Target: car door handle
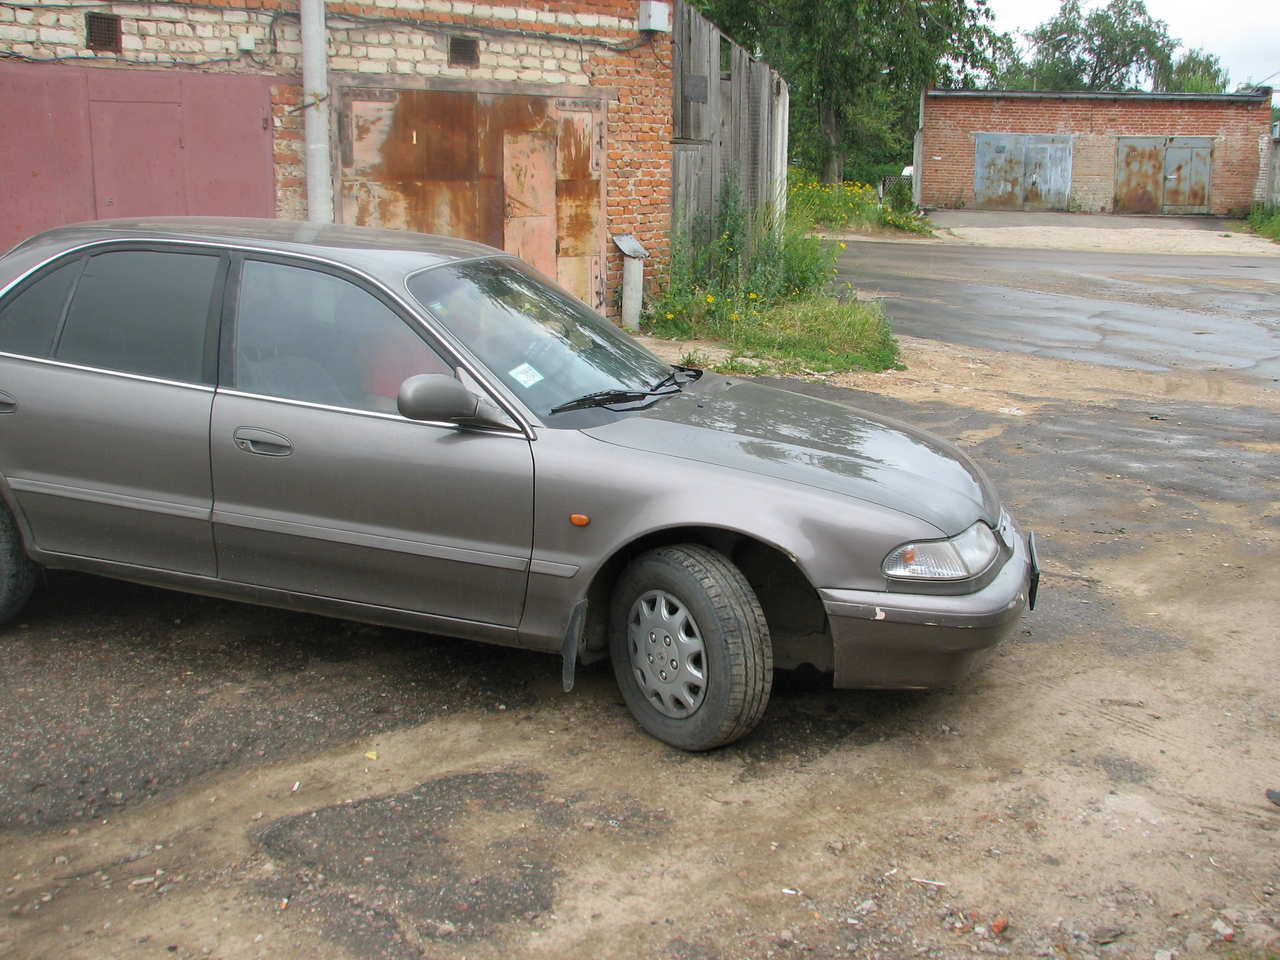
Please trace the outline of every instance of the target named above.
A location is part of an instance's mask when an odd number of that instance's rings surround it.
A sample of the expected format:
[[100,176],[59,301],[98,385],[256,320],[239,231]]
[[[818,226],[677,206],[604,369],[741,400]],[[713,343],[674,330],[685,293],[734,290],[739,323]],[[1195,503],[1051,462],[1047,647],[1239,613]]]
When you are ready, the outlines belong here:
[[16,398],[4,391],[0,391],[0,414],[11,413],[17,409],[17,403]]
[[237,446],[247,452],[265,456],[282,457],[290,455],[293,446],[287,437],[260,428],[240,427],[234,431],[233,436]]

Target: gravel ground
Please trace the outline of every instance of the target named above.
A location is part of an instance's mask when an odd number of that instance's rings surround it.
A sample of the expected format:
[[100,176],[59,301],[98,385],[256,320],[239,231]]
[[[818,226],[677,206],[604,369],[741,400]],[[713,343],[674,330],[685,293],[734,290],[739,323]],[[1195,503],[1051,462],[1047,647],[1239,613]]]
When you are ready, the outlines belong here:
[[69,576],[49,576],[26,617],[3,632],[0,719],[8,733],[0,757],[0,955],[18,958],[212,957],[231,958],[875,957],[1266,958],[1280,941],[1280,811],[1263,793],[1280,782],[1276,579],[1279,575],[1276,391],[1217,377],[1190,384],[1032,357],[1010,367],[992,352],[908,340],[908,371],[788,385],[917,422],[965,446],[989,469],[1018,518],[1039,531],[1046,573],[1041,605],[984,668],[955,690],[928,694],[833,691],[817,678],[782,674],[765,723],[743,742],[705,756],[683,755],[641,735],[624,710],[607,670],[586,670],[566,697],[552,658]]
[[[629,718],[606,666],[582,671],[572,695],[561,694],[555,658],[63,574],[45,577],[24,617],[0,631],[0,956],[17,960],[175,957],[280,960],[627,958],[729,960],[800,956],[954,960],[981,955],[1072,960],[1274,960],[1280,953],[1280,809],[1264,792],[1279,785],[1280,565],[1280,393],[1270,379],[1220,372],[1135,370],[902,337],[906,370],[774,383],[920,424],[970,451],[990,473],[1022,526],[1038,531],[1044,572],[1040,604],[984,666],[954,690],[926,693],[835,691],[820,677],[779,673],[764,723],[742,742],[706,755],[684,755],[644,736]],[[1013,227],[967,215],[955,226],[998,242],[1035,242],[1010,230],[1050,230],[1063,244],[1074,227],[1036,221]],[[1151,227],[1109,223],[1096,229],[1131,251]],[[715,345],[651,341],[664,356],[719,355]]]

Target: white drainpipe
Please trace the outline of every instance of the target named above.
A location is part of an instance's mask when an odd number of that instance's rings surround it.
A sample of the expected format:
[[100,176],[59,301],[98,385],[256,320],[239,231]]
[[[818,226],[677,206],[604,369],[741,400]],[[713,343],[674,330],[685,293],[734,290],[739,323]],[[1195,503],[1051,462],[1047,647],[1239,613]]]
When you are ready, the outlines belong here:
[[333,190],[331,176],[329,87],[327,72],[327,32],[324,0],[300,0],[301,35],[303,63],[303,99],[305,127],[305,152],[308,219],[312,222],[333,223]]

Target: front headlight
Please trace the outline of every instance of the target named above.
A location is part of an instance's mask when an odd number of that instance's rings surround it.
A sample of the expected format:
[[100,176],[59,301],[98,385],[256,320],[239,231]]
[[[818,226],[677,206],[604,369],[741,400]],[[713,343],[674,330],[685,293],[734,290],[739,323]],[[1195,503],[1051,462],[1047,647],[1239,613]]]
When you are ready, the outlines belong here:
[[979,521],[963,532],[947,540],[911,543],[898,547],[886,557],[882,566],[885,576],[892,578],[939,580],[958,580],[975,576],[987,569],[1000,551],[995,536],[985,523]]

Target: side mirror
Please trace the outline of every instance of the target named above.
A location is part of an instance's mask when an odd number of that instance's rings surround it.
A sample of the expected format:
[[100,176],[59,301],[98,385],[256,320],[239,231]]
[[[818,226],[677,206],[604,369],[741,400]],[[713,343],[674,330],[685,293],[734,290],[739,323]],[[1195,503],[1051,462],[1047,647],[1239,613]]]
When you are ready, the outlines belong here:
[[400,414],[406,418],[421,421],[437,421],[479,426],[492,426],[510,429],[513,425],[503,412],[491,403],[468,390],[458,379],[442,374],[422,374],[410,377],[401,384],[397,397],[397,407]]

